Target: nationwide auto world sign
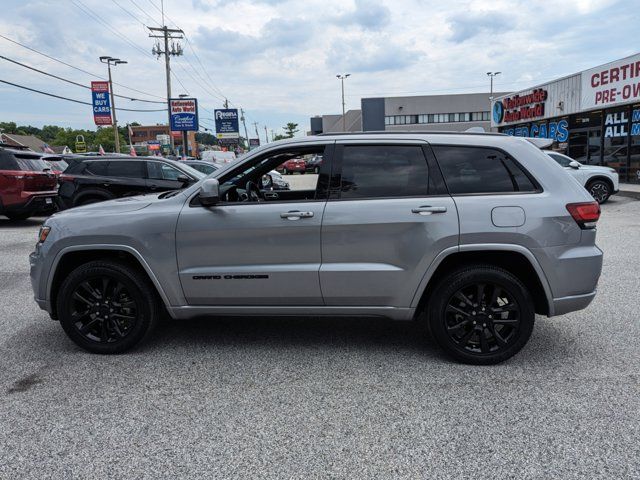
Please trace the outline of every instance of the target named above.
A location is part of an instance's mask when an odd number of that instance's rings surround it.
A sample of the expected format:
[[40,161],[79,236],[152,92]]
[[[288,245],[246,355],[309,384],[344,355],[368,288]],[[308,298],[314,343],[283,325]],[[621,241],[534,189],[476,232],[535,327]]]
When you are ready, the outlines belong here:
[[235,139],[239,138],[239,118],[237,109],[218,109],[214,111],[216,134],[217,139]]
[[109,83],[106,81],[92,81],[91,84],[92,97],[93,115],[95,124],[99,126],[112,125],[112,121],[110,101],[109,90]]
[[545,103],[548,97],[548,92],[544,89],[540,88],[528,93],[509,96],[494,102],[492,110],[492,119],[495,124],[518,122],[524,122],[539,118],[544,117],[545,113]]

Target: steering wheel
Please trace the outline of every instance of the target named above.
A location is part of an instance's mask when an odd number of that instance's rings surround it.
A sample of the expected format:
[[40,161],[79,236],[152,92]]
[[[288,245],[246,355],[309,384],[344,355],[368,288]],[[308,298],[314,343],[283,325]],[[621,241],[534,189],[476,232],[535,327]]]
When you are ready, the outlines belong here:
[[260,189],[256,183],[252,181],[248,181],[246,184],[245,189],[247,197],[247,202],[261,202],[262,198]]

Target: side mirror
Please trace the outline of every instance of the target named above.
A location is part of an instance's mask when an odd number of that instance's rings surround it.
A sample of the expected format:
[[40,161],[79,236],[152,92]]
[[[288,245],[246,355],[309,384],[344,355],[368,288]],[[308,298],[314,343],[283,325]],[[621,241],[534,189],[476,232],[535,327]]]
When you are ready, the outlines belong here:
[[268,189],[272,189],[273,185],[273,180],[271,175],[269,174],[264,174],[261,178],[260,184],[260,188],[264,190]]
[[217,204],[220,200],[219,189],[219,183],[218,179],[212,178],[204,179],[200,188],[199,197],[200,203],[204,206],[213,206]]
[[183,184],[188,184],[193,182],[193,180],[189,177],[185,175],[180,175],[175,179],[178,181],[182,183]]
[[576,169],[579,169],[580,167],[580,163],[576,161],[572,161],[569,163],[569,167]]

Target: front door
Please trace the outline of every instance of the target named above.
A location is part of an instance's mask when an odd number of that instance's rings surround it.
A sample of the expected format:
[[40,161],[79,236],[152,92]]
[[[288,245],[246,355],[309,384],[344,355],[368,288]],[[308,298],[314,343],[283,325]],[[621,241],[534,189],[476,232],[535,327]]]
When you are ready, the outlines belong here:
[[326,306],[374,306],[409,307],[419,284],[436,255],[447,248],[457,246],[459,230],[455,203],[446,192],[441,175],[426,143],[404,142],[400,141],[374,145],[345,141],[336,145],[334,169],[338,174],[333,176],[331,196],[326,206],[322,228],[322,264],[320,273],[321,285]]
[[321,264],[320,230],[326,199],[326,187],[330,161],[319,175],[296,175],[289,178],[291,190],[283,191],[270,189],[264,175],[288,159],[318,154],[327,156],[332,147],[331,142],[320,146],[279,148],[258,156],[220,177],[222,201],[215,206],[206,208],[198,204],[197,197],[185,205],[179,217],[176,235],[177,256],[180,280],[188,304],[205,306],[288,305],[323,305],[318,272]]

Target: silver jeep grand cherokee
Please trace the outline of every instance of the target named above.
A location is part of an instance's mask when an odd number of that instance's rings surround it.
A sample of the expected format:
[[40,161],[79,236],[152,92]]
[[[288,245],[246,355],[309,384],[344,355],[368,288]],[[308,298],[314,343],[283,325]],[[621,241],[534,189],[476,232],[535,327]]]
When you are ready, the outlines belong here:
[[[34,252],[30,255],[32,283],[37,304],[59,322],[70,338],[85,350],[102,353],[124,352],[140,342],[163,312],[176,319],[205,315],[309,315],[382,316],[398,320],[419,320],[444,351],[460,361],[478,364],[498,363],[517,353],[531,336],[535,314],[553,316],[585,308],[594,299],[603,255],[595,244],[599,205],[554,162],[527,140],[497,134],[388,133],[313,136],[268,144],[184,190],[114,200],[72,209],[52,216],[44,223]],[[273,190],[268,172],[287,160],[308,155],[323,156],[318,176],[304,176],[310,187],[305,190]]]

